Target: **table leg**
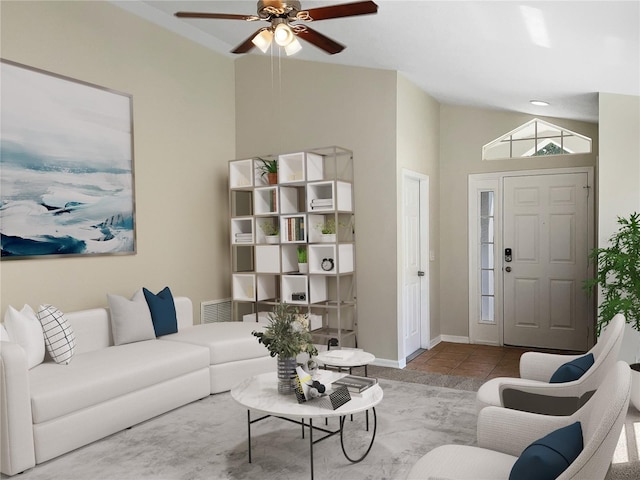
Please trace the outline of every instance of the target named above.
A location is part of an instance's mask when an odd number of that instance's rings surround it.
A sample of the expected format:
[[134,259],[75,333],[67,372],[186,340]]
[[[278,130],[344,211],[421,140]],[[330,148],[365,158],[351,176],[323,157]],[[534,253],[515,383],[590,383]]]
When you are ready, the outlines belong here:
[[249,463],[253,462],[252,461],[251,454],[251,425],[250,410],[247,410],[247,416],[248,436],[248,453]]
[[310,449],[310,462],[311,480],[315,479],[314,478],[314,469],[313,448],[313,427],[312,420],[310,417],[309,422],[309,427]]
[[[354,459],[350,458],[345,449],[344,443],[343,430],[345,416],[340,417],[340,433],[341,445],[343,453],[348,460],[353,463],[357,463],[363,460],[367,456],[371,449],[376,436],[377,424],[377,417],[375,407],[372,407],[371,409],[373,413],[373,423],[374,421],[373,429],[373,433],[371,441],[365,453],[358,459]],[[367,426],[368,424],[368,415],[367,417]],[[368,413],[368,409],[366,412]]]

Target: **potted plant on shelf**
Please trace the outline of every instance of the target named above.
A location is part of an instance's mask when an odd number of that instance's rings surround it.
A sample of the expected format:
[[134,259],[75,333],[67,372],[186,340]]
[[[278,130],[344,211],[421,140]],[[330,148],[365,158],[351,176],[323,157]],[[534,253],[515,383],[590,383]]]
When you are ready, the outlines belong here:
[[297,246],[298,269],[299,273],[303,273],[304,274],[308,273],[307,250],[305,246]]
[[266,243],[271,243],[271,244],[279,242],[279,228],[277,223],[270,221],[266,221],[261,223],[260,227],[264,234]]
[[[619,230],[610,237],[608,248],[596,248],[591,252],[590,257],[596,264],[597,268],[596,277],[585,282],[584,287],[590,295],[595,287],[599,285],[603,299],[598,308],[597,335],[618,312],[624,314],[627,323],[640,333],[640,213],[634,212],[628,218],[618,217]],[[639,357],[640,353],[636,350],[635,363],[631,364],[633,383],[631,401],[640,410],[640,368]]]
[[319,354],[312,341],[312,337],[309,328],[309,322],[307,314],[300,314],[298,309],[283,302],[274,307],[273,311],[269,313],[269,324],[261,331],[253,331],[252,334],[258,338],[259,343],[263,343],[269,351],[271,357],[278,357],[278,392],[284,394],[294,393],[295,385],[296,368],[297,364],[296,359],[297,355],[304,352],[308,353],[310,357]]
[[336,235],[337,227],[335,218],[331,216],[332,217],[325,217],[324,222],[316,225],[316,227],[320,230],[321,234],[321,241],[326,242],[336,242]]
[[261,158],[258,158],[259,163],[257,169],[260,173],[262,177],[267,176],[267,180],[270,185],[274,185],[278,183],[278,170],[277,159],[269,160]]

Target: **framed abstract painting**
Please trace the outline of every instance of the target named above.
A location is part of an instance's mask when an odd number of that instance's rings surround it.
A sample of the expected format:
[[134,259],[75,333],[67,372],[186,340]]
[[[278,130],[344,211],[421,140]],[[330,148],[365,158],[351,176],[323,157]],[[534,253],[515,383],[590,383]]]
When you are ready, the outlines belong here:
[[136,254],[133,149],[132,96],[2,59],[0,63],[1,90],[0,155],[0,227],[2,260],[90,255]]

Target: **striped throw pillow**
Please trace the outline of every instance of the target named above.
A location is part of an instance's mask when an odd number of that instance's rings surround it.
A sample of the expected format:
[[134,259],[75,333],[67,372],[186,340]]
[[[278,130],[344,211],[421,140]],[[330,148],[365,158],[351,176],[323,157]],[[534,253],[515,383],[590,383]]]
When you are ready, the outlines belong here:
[[62,312],[52,305],[41,305],[37,315],[42,327],[44,335],[45,345],[50,356],[56,363],[65,365],[69,364],[73,355],[75,347],[75,339],[73,331],[69,323]]

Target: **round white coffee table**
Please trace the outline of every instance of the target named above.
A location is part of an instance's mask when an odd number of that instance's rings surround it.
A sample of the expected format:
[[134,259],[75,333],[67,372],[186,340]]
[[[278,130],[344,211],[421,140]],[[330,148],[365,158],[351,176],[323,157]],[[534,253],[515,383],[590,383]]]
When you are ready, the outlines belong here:
[[[231,394],[232,398],[241,405],[247,408],[248,444],[248,451],[249,463],[252,463],[251,450],[251,425],[272,416],[295,423],[302,426],[303,437],[308,427],[311,476],[313,480],[313,445],[336,434],[340,434],[342,450],[346,458],[355,464],[364,459],[372,447],[375,436],[377,424],[375,406],[379,404],[383,397],[382,388],[377,384],[371,387],[361,396],[351,396],[350,400],[336,409],[327,408],[326,398],[314,399],[304,403],[298,403],[295,394],[285,395],[278,393],[278,380],[275,372],[270,372],[248,378],[232,389]],[[352,459],[347,453],[344,446],[343,429],[345,416],[361,412],[367,412],[368,423],[368,410],[372,410],[374,423],[372,438],[367,450],[360,458]],[[330,418],[337,416],[340,420],[340,429],[333,431],[313,425],[313,420]],[[326,385],[347,374],[323,370],[318,374],[320,382]],[[312,439],[314,431],[320,431],[326,434],[317,440]],[[264,414],[258,418],[251,419],[251,411]]]
[[314,358],[326,367],[336,367],[340,372],[344,369],[349,371],[350,375],[354,367],[364,367],[365,376],[368,376],[368,372],[367,365],[375,361],[375,357],[373,354],[357,349],[341,349],[339,350],[329,350],[321,352]]

